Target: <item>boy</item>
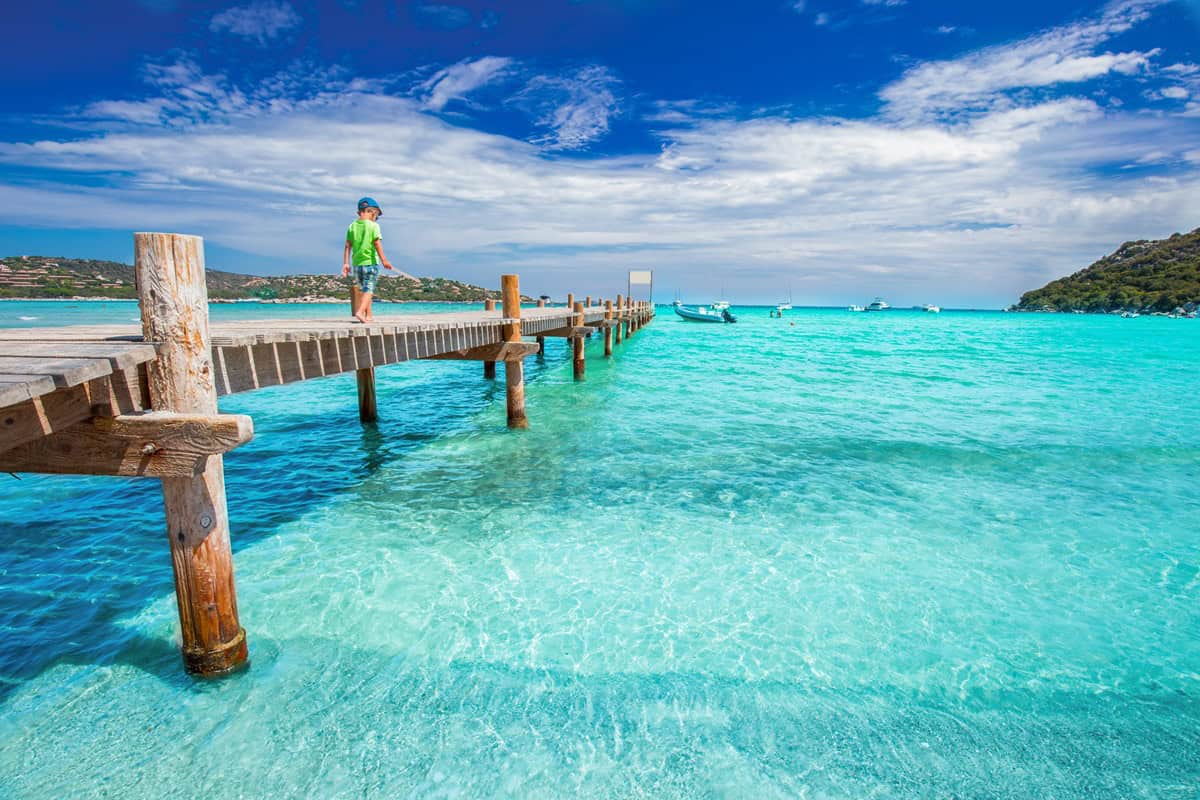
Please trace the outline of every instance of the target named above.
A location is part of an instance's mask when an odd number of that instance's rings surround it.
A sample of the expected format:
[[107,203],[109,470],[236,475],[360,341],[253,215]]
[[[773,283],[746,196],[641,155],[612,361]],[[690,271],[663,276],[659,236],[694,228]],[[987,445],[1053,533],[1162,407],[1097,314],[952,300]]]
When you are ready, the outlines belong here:
[[381,241],[381,232],[376,220],[383,215],[377,202],[372,197],[362,197],[358,203],[358,218],[348,226],[344,251],[343,276],[350,276],[352,262],[355,270],[354,283],[361,293],[357,303],[353,309],[353,317],[357,322],[368,323],[373,320],[371,304],[379,274],[379,263],[389,270],[395,269],[384,254]]

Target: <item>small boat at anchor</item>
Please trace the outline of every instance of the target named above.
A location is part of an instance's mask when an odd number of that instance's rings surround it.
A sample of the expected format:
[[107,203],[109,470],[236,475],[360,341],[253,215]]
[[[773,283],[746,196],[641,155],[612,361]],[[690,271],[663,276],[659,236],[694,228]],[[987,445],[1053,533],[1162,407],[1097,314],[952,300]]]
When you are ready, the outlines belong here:
[[728,304],[718,310],[715,305],[709,308],[701,306],[692,309],[677,303],[674,308],[676,314],[685,319],[694,321],[714,323],[735,323],[737,319],[728,309]]
[[875,298],[867,307],[867,311],[883,311],[891,308],[890,304],[881,298]]
[[855,304],[848,307],[847,310],[851,312],[864,312],[867,310],[863,306]]

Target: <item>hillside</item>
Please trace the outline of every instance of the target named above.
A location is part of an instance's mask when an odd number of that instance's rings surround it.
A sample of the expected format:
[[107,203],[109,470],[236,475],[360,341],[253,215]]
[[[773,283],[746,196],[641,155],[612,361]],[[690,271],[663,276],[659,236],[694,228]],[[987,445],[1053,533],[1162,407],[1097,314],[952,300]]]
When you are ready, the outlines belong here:
[[1165,240],[1126,242],[1115,252],[1073,275],[1052,281],[1044,287],[1024,294],[1015,308],[1019,310],[1038,310],[1110,312],[1120,310],[1169,312],[1177,308],[1200,304],[1200,228],[1186,234],[1176,234]]
[[[116,262],[35,256],[15,256],[0,259],[0,298],[44,298],[101,297],[120,299],[136,299],[133,266]],[[338,275],[297,275],[262,277],[208,269],[206,275],[210,300],[257,299],[261,300],[312,301],[323,298],[348,300],[350,281]],[[479,302],[488,298],[499,299],[499,292],[443,278],[416,278],[402,272],[388,273],[384,270],[378,285],[377,299],[396,301],[442,301]]]

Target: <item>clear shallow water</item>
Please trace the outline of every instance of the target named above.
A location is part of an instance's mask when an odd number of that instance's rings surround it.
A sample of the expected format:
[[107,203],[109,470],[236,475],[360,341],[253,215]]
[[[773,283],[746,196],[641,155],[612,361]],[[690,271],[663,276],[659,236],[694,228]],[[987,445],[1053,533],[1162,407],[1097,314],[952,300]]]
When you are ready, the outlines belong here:
[[1200,324],[1179,320],[968,313],[868,315],[798,310],[782,321],[748,310],[736,327],[683,324],[666,310],[606,364],[590,343],[587,384],[573,385],[566,348],[551,340],[545,362],[529,361],[530,432],[504,430],[503,383],[485,384],[478,364],[418,363],[379,370],[380,427],[358,426],[351,376],[224,398],[223,410],[254,415],[257,439],[226,458],[242,621],[250,636],[252,669],[227,681],[197,684],[180,674],[171,579],[157,487],[151,482],[27,476],[0,480],[0,791],[17,797],[210,795],[364,797],[1193,797],[1200,794]]

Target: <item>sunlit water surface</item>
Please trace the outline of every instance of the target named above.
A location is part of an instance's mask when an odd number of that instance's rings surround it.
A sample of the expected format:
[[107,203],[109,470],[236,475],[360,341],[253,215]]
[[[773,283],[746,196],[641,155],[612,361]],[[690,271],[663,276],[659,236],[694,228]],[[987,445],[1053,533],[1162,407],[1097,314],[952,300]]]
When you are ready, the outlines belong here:
[[[781,321],[747,310],[736,327],[683,323],[666,310],[607,362],[590,342],[586,384],[575,384],[561,339],[528,364],[529,432],[505,430],[503,385],[483,381],[479,364],[409,363],[378,370],[380,425],[359,426],[352,375],[223,398],[222,410],[254,416],[256,439],[226,458],[241,617],[251,642],[251,669],[215,683],[183,676],[160,497],[155,481],[25,476],[0,480],[0,794],[15,797],[960,797],[1198,797],[1200,780],[1200,322],[1024,314],[796,311]],[[136,320],[133,304],[89,304],[70,312],[43,303],[0,304],[0,325]],[[213,317],[315,313],[311,308],[220,306]]]

